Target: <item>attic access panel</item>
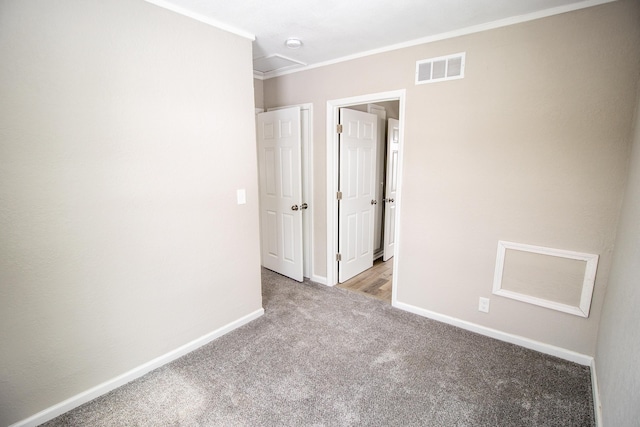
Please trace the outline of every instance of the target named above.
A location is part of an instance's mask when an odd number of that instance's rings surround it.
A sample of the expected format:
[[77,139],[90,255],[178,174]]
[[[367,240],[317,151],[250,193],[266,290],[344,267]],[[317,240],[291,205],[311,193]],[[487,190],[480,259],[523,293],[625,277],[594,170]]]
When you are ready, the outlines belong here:
[[307,64],[278,54],[274,54],[265,57],[257,58],[253,60],[253,69],[258,72],[265,73],[272,72],[278,70],[292,67],[297,66],[303,66]]
[[503,241],[499,241],[494,279],[493,294],[583,317],[588,317],[590,309],[599,255]]

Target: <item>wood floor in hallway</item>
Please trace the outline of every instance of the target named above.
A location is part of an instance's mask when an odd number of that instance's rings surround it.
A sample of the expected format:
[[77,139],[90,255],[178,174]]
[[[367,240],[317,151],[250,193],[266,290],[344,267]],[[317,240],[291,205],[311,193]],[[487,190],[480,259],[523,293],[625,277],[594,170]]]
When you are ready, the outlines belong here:
[[386,302],[391,303],[392,288],[393,258],[385,262],[381,258],[373,262],[373,267],[343,283],[338,285],[338,287],[373,297]]

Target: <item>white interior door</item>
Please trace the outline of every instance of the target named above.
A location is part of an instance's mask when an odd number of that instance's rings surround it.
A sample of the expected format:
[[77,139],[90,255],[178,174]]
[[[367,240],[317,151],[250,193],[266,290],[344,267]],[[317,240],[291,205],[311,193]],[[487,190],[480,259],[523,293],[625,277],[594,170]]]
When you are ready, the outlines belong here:
[[[303,249],[303,277],[308,278],[313,278],[314,274],[313,261],[313,256],[314,250],[312,244],[312,238],[313,218],[312,209],[309,204],[313,199],[313,187],[312,183],[313,165],[313,160],[311,154],[313,150],[312,145],[312,104],[299,104],[301,116],[300,118],[301,134],[301,181],[302,187],[301,194],[302,206],[301,204],[303,235],[302,243]],[[273,111],[291,108],[292,106],[271,107],[266,111]]]
[[397,191],[398,159],[399,153],[399,121],[395,119],[388,119],[387,153],[386,180],[385,188],[386,192],[384,202],[385,215],[384,236],[384,247],[383,262],[393,257],[395,244],[396,199]]
[[[386,109],[382,106],[371,104],[367,104],[367,112],[378,115],[376,159],[376,200],[381,201],[385,196],[384,192],[385,178],[385,170],[386,130],[387,123],[386,114]],[[381,256],[384,248],[383,243],[383,217],[384,203],[375,204],[374,246],[374,259]]]
[[301,204],[301,156],[300,107],[284,109],[258,114],[257,127],[260,198],[261,243],[262,266],[298,281],[303,281],[302,213]]
[[375,209],[376,200],[375,183],[377,121],[377,115],[342,108],[340,112],[340,122],[342,126],[342,132],[340,136],[339,175],[339,191],[343,194],[339,204],[339,233],[338,242],[341,259],[339,263],[339,282],[343,282],[373,266]]

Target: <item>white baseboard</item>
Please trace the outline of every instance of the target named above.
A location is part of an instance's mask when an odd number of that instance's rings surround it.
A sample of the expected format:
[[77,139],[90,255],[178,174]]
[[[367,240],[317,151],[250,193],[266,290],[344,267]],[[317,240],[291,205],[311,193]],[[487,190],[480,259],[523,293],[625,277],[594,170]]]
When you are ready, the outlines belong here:
[[13,424],[8,427],[35,427],[98,397],[144,375],[149,372],[175,360],[246,324],[264,314],[264,308],[260,309],[184,345],[116,377],[46,409],[28,418]]
[[327,277],[325,276],[311,275],[313,276],[309,279],[312,281],[319,284],[326,285],[327,285]]
[[425,317],[448,324],[506,342],[554,356],[585,366],[591,366],[593,357],[555,346],[497,330],[449,316],[438,313],[408,304],[400,302],[396,302],[393,306],[400,309]]
[[592,386],[593,400],[595,420],[596,427],[603,427],[602,418],[602,410],[599,389],[596,372],[596,368],[595,359],[590,363],[591,373],[591,380]]

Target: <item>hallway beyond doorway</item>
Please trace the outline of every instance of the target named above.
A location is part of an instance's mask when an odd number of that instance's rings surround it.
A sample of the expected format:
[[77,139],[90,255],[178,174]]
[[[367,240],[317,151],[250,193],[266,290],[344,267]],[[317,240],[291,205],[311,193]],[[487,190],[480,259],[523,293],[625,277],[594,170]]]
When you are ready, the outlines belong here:
[[393,258],[385,262],[380,258],[375,261],[373,266],[362,273],[341,284],[337,285],[337,287],[345,289],[373,297],[391,304],[392,291]]

